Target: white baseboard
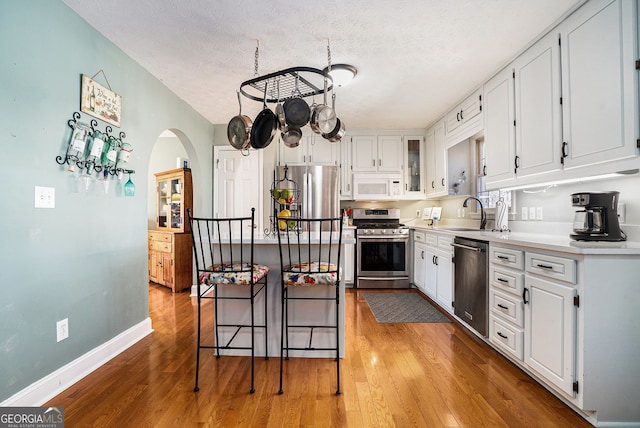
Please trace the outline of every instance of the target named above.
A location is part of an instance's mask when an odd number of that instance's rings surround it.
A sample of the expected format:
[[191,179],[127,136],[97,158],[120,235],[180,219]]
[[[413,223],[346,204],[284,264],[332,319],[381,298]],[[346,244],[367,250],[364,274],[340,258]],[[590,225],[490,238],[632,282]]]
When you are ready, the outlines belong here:
[[107,342],[95,348],[73,361],[32,384],[1,403],[0,407],[33,406],[40,406],[63,391],[148,335],[153,332],[150,318],[145,319]]

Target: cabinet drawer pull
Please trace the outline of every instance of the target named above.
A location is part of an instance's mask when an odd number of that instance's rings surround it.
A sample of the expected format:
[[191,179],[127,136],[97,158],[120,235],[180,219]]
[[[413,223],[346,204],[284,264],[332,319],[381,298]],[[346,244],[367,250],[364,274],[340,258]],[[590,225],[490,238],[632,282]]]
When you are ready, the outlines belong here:
[[509,308],[501,304],[497,304],[498,307],[505,310],[509,310],[507,309]]
[[502,333],[501,332],[497,332],[497,335],[505,339],[508,339],[508,337]]
[[509,283],[509,281],[505,279],[501,278],[496,278],[498,282],[499,281],[505,283]]
[[527,300],[528,290],[529,289],[525,288],[523,290],[522,297],[524,305],[529,303],[529,300]]
[[543,269],[553,269],[553,266],[546,265],[538,263],[536,266]]
[[424,251],[421,251],[421,259],[424,259]]
[[497,255],[496,257],[501,260],[505,260],[507,261],[510,259],[506,256]]

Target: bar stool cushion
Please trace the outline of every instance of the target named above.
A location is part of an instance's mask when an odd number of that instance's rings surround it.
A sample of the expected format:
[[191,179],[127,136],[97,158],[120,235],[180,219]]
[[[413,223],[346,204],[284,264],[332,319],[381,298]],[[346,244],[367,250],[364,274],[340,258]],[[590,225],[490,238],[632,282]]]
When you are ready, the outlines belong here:
[[301,286],[324,285],[336,285],[337,281],[336,275],[338,270],[335,264],[320,262],[303,262],[285,266],[283,276],[284,284],[288,286]]
[[226,284],[247,285],[251,285],[251,278],[253,273],[253,282],[255,283],[262,279],[269,271],[268,266],[258,264],[254,264],[251,270],[251,263],[245,263],[234,262],[230,263],[219,263],[209,267],[207,271],[201,272],[199,276],[200,284],[212,285],[213,284]]

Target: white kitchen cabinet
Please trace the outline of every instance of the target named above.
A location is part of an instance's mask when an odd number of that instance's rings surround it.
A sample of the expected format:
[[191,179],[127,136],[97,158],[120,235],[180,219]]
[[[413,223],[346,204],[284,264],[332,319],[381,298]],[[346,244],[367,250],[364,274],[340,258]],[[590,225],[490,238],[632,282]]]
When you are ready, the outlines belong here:
[[637,45],[636,18],[636,2],[625,0],[591,0],[560,24],[562,60],[563,116],[563,132],[565,160],[565,170],[636,156],[638,152],[636,140],[638,136],[637,83],[637,71],[635,65]]
[[313,135],[303,136],[298,147],[290,148],[283,144],[279,144],[280,155],[279,165],[323,164],[338,165],[340,154],[340,143],[332,143],[318,135],[314,134]]
[[529,176],[561,170],[562,126],[560,72],[560,60],[559,37],[556,32],[551,32],[527,50],[513,62],[515,73],[515,157],[516,175],[518,179]]
[[401,136],[351,136],[352,146],[352,170],[355,172],[392,172],[397,173],[401,172],[403,168],[404,154],[403,142]]
[[352,153],[351,140],[347,138],[340,141],[340,153],[341,153],[339,165],[340,171],[340,199],[345,200],[351,200],[353,195],[352,184]]
[[487,175],[486,180],[488,189],[515,184],[518,179],[561,170],[562,126],[560,79],[560,56],[557,33],[552,32],[528,49],[510,65],[488,82],[485,86],[485,135]]
[[426,294],[425,285],[426,255],[425,233],[420,231],[414,231],[413,240],[413,284],[421,291]]
[[404,139],[404,160],[403,164],[406,165],[405,172],[405,188],[404,199],[422,199],[426,198],[425,178],[425,140],[423,136],[406,136]]
[[575,361],[576,351],[576,310],[574,299],[577,294],[576,289],[572,286],[558,282],[550,281],[530,275],[525,275],[525,328],[524,359],[526,364],[533,370],[558,387],[569,396],[575,396],[574,385],[576,373]]
[[485,102],[484,107],[485,139],[485,151],[486,185],[487,189],[515,183],[515,125],[514,69],[508,66],[487,82],[484,87]]
[[480,88],[449,112],[446,117],[446,133],[447,145],[452,145],[470,137],[483,129],[482,100],[482,88]]
[[444,196],[448,193],[447,186],[447,158],[445,144],[445,122],[443,118],[427,131],[426,137],[427,179],[426,189],[427,197],[437,197]]
[[524,360],[524,306],[522,298],[522,293],[524,289],[524,251],[516,249],[499,247],[492,244],[489,251],[490,266],[489,271],[489,339],[491,343],[520,361]]
[[425,265],[424,290],[425,294],[431,298],[440,306],[448,312],[453,314],[453,273],[452,250],[451,243],[454,237],[447,235],[443,235],[427,232],[425,239]]

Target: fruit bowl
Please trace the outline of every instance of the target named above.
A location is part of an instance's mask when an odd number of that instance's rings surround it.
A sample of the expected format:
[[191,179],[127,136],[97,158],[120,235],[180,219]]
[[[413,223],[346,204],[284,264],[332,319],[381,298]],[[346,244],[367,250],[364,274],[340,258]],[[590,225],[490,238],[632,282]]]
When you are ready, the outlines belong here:
[[271,196],[275,201],[281,205],[290,205],[294,203],[297,199],[297,195],[298,191],[291,189],[284,189],[272,188],[271,191]]

